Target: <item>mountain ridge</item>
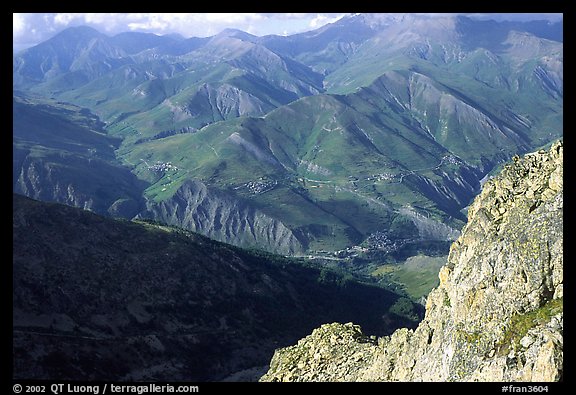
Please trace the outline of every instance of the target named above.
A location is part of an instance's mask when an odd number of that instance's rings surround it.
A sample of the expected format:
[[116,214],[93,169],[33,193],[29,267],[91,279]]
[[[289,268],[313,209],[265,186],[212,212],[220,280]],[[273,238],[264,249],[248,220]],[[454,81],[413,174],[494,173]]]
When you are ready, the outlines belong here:
[[87,110],[74,106],[15,93],[13,101],[13,191],[30,197],[47,201],[55,201],[95,211],[101,214],[131,218],[144,208],[144,203],[141,193],[147,186],[118,161],[114,151],[120,144],[120,140],[105,133],[102,122]]
[[560,140],[549,148],[515,158],[499,174],[487,182],[469,209],[468,222],[459,238],[452,244],[447,264],[439,272],[440,284],[427,297],[425,318],[415,330],[399,329],[393,335],[377,339],[368,338],[357,324],[325,324],[293,346],[277,350],[262,381],[515,381],[542,382],[563,381],[563,144]]
[[[229,31],[201,40],[126,33],[107,38],[90,31],[103,45],[87,45],[77,57],[75,70],[56,76],[44,75],[46,82],[26,84],[27,70],[42,70],[42,64],[49,64],[52,54],[44,58],[40,49],[55,44],[48,42],[14,57],[14,89],[24,89],[83,107],[100,118],[108,135],[122,140],[114,156],[147,186],[141,194],[151,218],[159,216],[155,204],[176,212],[186,210],[186,203],[177,199],[178,190],[187,182],[207,184],[209,189],[263,214],[289,230],[302,246],[287,249],[337,252],[362,243],[372,235],[386,232],[395,218],[413,212],[448,226],[453,230],[437,234],[440,242],[463,226],[465,217],[462,213],[480,187],[480,182],[495,165],[549,142],[563,135],[563,44],[556,25],[473,21],[462,17],[443,17],[437,20],[421,15],[397,14],[391,15],[353,15],[311,32],[288,36],[255,36]],[[275,251],[283,242],[271,240],[259,246]],[[410,235],[415,241],[423,238],[422,231]],[[242,240],[242,235],[232,234],[227,240]],[[240,228],[248,229],[253,221],[245,220]],[[213,232],[214,224],[206,224],[205,232]],[[484,32],[486,26],[498,28]]]
[[[398,325],[414,325],[421,310],[405,297],[329,269],[321,269],[302,260],[290,259],[256,250],[248,251],[181,229],[154,222],[119,220],[100,216],[88,211],[55,203],[44,203],[13,194],[13,355],[14,379],[146,381],[219,381],[239,371],[264,366],[278,344],[287,344],[324,321],[358,319],[376,333],[389,333]],[[374,301],[380,306],[376,314],[365,314]],[[405,307],[401,313],[393,306],[397,304]]]

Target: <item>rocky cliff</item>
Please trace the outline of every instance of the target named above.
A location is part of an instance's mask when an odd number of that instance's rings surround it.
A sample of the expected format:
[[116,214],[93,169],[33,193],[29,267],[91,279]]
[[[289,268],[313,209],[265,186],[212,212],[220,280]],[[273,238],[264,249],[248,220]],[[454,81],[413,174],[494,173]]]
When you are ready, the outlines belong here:
[[120,140],[109,135],[104,130],[104,125],[96,116],[84,108],[50,99],[45,99],[16,92],[13,97],[13,146],[12,150],[13,166],[13,192],[35,199],[62,203],[105,215],[128,218],[132,218],[144,208],[143,190],[147,187],[147,183],[139,179],[116,159],[114,150],[119,146]]
[[276,351],[267,374],[260,381],[557,381],[563,378],[563,142],[556,142],[548,151],[542,150],[513,160],[498,176],[488,181],[469,209],[468,222],[461,235],[452,246],[447,264],[439,271],[440,285],[428,295],[424,319],[415,330],[399,329],[390,336],[379,338],[366,336],[358,325],[333,323],[322,326],[293,346]]
[[14,149],[13,192],[44,201],[57,202],[92,211],[99,214],[127,218],[131,218],[141,211],[144,205],[143,200],[139,195],[144,187],[145,183],[137,179],[128,169],[102,160],[86,158],[79,155],[68,155],[55,152],[49,152],[42,158],[37,157],[32,153],[24,150]]
[[293,254],[302,251],[303,247],[292,231],[281,222],[246,204],[241,201],[216,190],[199,181],[193,180],[184,183],[172,198],[157,203],[148,201],[146,210],[139,214],[137,218],[148,218],[201,233],[211,238],[243,247],[264,247],[268,250],[283,254]]

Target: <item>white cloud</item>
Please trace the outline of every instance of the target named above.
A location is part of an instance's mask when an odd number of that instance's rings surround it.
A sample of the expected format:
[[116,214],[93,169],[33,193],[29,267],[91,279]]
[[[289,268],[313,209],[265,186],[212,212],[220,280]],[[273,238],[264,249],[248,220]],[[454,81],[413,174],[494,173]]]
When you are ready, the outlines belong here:
[[21,35],[25,30],[26,25],[24,16],[23,15],[18,13],[14,13],[13,16],[13,36],[16,37]]
[[[328,23],[333,23],[346,14],[332,13],[176,13],[27,13],[19,14],[15,13],[13,17],[13,51],[25,48],[46,40],[55,34],[69,26],[88,25],[106,34],[111,35],[127,31],[141,31],[159,34],[178,33],[185,37],[206,37],[214,35],[227,28],[233,28],[245,31],[258,36],[271,34],[288,35],[318,28]],[[492,14],[503,18],[532,18],[536,15],[540,15],[547,19],[557,20],[562,18],[562,14]],[[468,14],[480,17],[483,14]]]
[[252,13],[207,13],[205,14],[192,14],[196,18],[201,19],[205,19],[206,21],[218,23],[223,23],[227,24],[232,23],[246,23],[252,21],[257,21],[262,19],[264,17],[260,14]]
[[329,16],[324,14],[318,14],[317,16],[310,21],[309,26],[314,29],[318,28],[327,24],[336,22],[337,21],[347,14],[341,14],[333,16]]
[[[73,18],[73,14],[69,13],[57,13],[53,18],[53,22],[57,25],[66,25],[70,23],[70,22]],[[46,17],[50,17],[46,14],[45,19],[48,23],[49,19]]]
[[[141,31],[159,34],[178,33],[185,37],[206,37],[215,35],[227,28],[235,28],[259,36],[270,34],[278,34],[287,35],[297,33],[315,28],[338,19],[342,14],[324,14],[290,13],[275,14],[257,13],[64,13],[30,14],[14,14],[14,23],[13,40],[14,48],[29,46],[45,40],[67,27],[82,25],[88,25],[106,34],[111,35],[126,31]],[[35,34],[29,29],[24,26],[34,26],[36,30]]]
[[127,18],[128,23],[126,24],[130,30],[137,31],[151,31],[161,33],[171,28],[171,24],[169,20],[166,20],[166,16],[162,17],[157,14],[149,14],[147,17],[145,16],[131,14],[131,17]]
[[[177,32],[187,37],[195,36],[202,37],[216,34],[228,27],[234,27],[243,30],[256,30],[255,25],[264,18],[260,14],[236,13],[207,13],[203,14],[191,13],[151,13],[149,14],[126,14],[122,17],[124,25],[130,30],[136,30],[153,32],[161,34]],[[119,20],[120,16],[115,16],[114,19]]]

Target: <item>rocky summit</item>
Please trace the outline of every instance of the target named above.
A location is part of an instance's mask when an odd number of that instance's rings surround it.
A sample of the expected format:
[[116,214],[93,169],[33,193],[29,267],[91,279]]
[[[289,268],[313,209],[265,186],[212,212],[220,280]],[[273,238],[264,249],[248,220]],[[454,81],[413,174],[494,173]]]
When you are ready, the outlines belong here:
[[336,323],[323,325],[293,346],[277,350],[272,359],[268,373],[260,381],[559,381],[563,379],[563,144],[560,140],[547,149],[517,157],[504,167],[499,175],[487,181],[468,210],[468,221],[461,235],[452,245],[448,262],[439,272],[440,284],[427,298],[425,318],[415,330],[399,329],[390,336],[378,338],[365,335],[358,325]]

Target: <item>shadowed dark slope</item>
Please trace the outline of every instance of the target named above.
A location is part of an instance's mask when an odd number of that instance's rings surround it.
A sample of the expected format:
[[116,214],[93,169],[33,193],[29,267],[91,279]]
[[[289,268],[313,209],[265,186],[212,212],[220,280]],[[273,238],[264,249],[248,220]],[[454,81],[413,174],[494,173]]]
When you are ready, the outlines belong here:
[[[217,380],[242,369],[265,365],[276,348],[294,341],[321,323],[333,321],[359,321],[375,334],[389,333],[399,325],[414,325],[414,321],[387,313],[388,309],[400,300],[398,295],[375,287],[361,284],[334,272],[307,267],[305,262],[257,252],[249,252],[174,228],[151,224],[108,219],[83,210],[52,203],[42,203],[14,194],[13,218],[14,378],[137,380]],[[410,318],[418,320],[415,310]]]

